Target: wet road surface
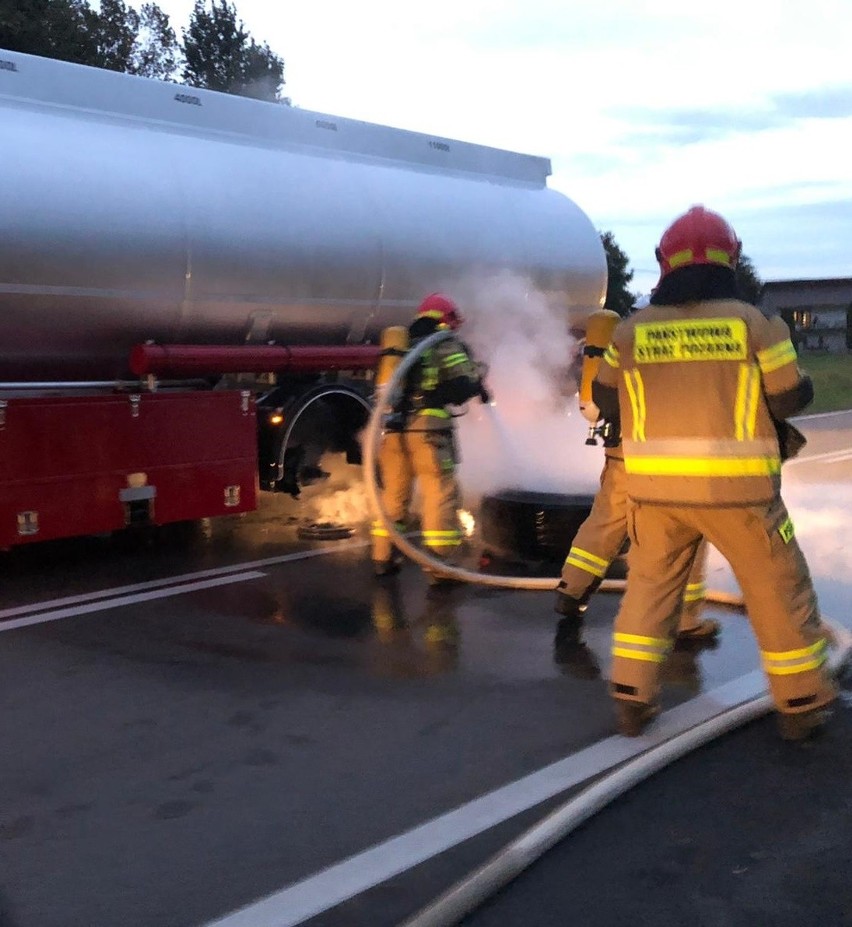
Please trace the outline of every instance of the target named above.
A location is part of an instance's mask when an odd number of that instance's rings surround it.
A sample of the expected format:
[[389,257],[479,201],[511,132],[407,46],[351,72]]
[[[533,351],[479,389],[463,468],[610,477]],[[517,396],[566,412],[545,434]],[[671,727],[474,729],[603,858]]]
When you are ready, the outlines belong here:
[[[550,595],[471,588],[433,594],[413,565],[392,581],[372,580],[363,530],[351,542],[300,542],[291,510],[277,498],[250,517],[158,533],[147,541],[93,539],[17,550],[5,555],[0,613],[0,683],[2,694],[0,781],[0,884],[17,927],[200,926],[354,856],[376,874],[377,886],[313,918],[313,925],[395,924],[566,797],[528,777],[582,751],[611,750],[613,729],[606,684],[610,630],[618,599],[600,594],[591,608],[585,648],[554,661]],[[841,452],[852,445],[841,420],[814,419],[813,462],[785,470],[785,491],[827,615],[842,619],[849,601],[848,462]],[[673,709],[754,669],[757,651],[743,615],[719,612],[724,637],[716,650],[677,653],[667,668],[666,706]],[[764,721],[708,747],[730,781],[774,782],[769,755],[791,775],[819,776],[821,756],[849,749],[848,723],[813,752],[809,771],[775,743]],[[447,847],[386,882],[378,880],[387,859],[403,849],[387,842],[457,809]],[[698,755],[671,769],[671,811],[692,806],[698,771],[676,778],[685,763],[702,765]],[[706,798],[700,820],[713,829],[724,790]],[[725,564],[714,562],[710,585],[730,584]],[[533,805],[524,805],[504,790],[518,781]],[[659,867],[675,866],[658,831]],[[488,816],[470,803],[494,793]],[[437,839],[433,827],[418,832],[414,843]],[[638,790],[622,807],[645,808]],[[694,846],[713,841],[696,829]],[[333,891],[334,875],[315,890]],[[601,853],[619,839],[601,837]],[[757,739],[724,752],[738,738]],[[725,780],[721,772],[711,776],[714,790]],[[375,859],[357,856],[377,845]],[[602,862],[590,848],[581,858]],[[781,826],[769,810],[773,833]]]

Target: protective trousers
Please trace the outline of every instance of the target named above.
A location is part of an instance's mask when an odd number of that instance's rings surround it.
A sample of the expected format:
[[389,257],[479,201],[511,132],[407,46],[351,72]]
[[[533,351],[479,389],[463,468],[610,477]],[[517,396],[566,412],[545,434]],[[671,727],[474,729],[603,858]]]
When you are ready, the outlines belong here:
[[[623,548],[628,536],[627,523],[628,502],[625,467],[623,459],[607,455],[600,479],[600,489],[596,495],[589,515],[578,530],[562,569],[559,591],[583,602],[605,576],[610,564]],[[678,631],[686,631],[698,625],[700,612],[706,596],[705,577],[708,545],[702,541],[698,546],[685,589],[678,627]]]
[[628,530],[631,542],[630,567],[627,587],[615,625],[613,640],[612,691],[615,698],[654,704],[658,695],[660,671],[672,644],[684,590],[697,548],[704,536],[730,563],[742,592],[748,616],[756,637],[773,699],[779,712],[792,714],[820,707],[834,700],[837,691],[825,668],[827,641],[823,635],[816,598],[807,564],[794,536],[792,524],[781,498],[770,503],[744,507],[675,506],[630,502],[628,508]]
[[[382,485],[382,498],[386,512],[400,531],[406,531],[415,480],[419,488],[422,511],[421,528],[423,545],[435,556],[449,561],[458,550],[462,541],[458,518],[459,494],[455,473],[456,463],[452,430],[415,430],[407,431],[390,432],[385,435],[378,456]],[[372,530],[372,556],[374,561],[388,561],[394,548],[387,531],[380,521],[375,521]]]

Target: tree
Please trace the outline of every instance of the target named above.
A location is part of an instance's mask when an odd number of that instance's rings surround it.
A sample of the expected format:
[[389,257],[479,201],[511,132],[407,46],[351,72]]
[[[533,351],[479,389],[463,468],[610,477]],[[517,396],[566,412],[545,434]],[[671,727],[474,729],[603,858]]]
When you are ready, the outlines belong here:
[[95,14],[85,0],[0,0],[0,47],[14,51],[78,63],[93,65],[97,64],[97,44],[91,30]]
[[169,18],[156,4],[146,3],[139,12],[118,0],[101,0],[100,10],[94,10],[86,0],[0,0],[0,47],[31,54],[150,77],[168,78],[175,72],[178,47],[176,35],[169,25]]
[[634,275],[632,270],[628,270],[629,259],[616,243],[613,234],[608,232],[599,233],[606,254],[607,268],[607,288],[604,308],[617,312],[621,316],[627,316],[634,305],[636,297],[626,288]]
[[757,274],[752,262],[746,255],[742,254],[736,268],[736,278],[737,290],[741,298],[753,305],[757,305],[761,295],[763,283]]
[[176,34],[170,24],[169,17],[155,3],[145,3],[140,10],[139,25],[130,63],[130,72],[141,76],[163,80],[172,78],[177,70],[180,48]]
[[183,30],[183,48],[185,60],[182,75],[185,82],[192,86],[272,101],[291,102],[280,95],[284,82],[284,61],[271,50],[268,44],[259,45],[249,34],[242,20],[238,19],[236,8],[226,0],[210,0],[210,10],[205,7],[206,0],[196,0],[187,29]]
[[99,13],[95,14],[92,29],[97,45],[99,67],[149,77],[168,79],[176,69],[178,46],[176,34],[169,24],[169,17],[154,3],[145,3],[139,11],[125,5],[123,0],[101,0]]

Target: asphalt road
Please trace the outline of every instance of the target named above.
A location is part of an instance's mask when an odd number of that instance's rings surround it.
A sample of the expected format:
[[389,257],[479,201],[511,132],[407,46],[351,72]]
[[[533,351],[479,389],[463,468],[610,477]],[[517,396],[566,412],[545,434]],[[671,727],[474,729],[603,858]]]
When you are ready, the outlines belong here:
[[[363,534],[347,543],[299,541],[296,517],[280,499],[250,517],[161,533],[143,543],[111,538],[43,545],[3,556],[0,604],[0,795],[0,916],[16,927],[189,927],[215,923],[238,927],[234,911],[244,905],[252,927],[310,923],[315,927],[395,925],[597,774],[625,758],[633,743],[614,736],[606,683],[609,635],[618,598],[599,595],[591,611],[585,649],[557,664],[552,649],[553,616],[548,594],[465,588],[445,595],[430,595],[417,568],[407,567],[397,581],[377,583],[370,574]],[[759,722],[682,761],[593,820],[505,893],[506,913],[484,910],[475,916],[526,924],[554,898],[554,912],[584,913],[612,902],[611,915],[589,923],[618,924],[640,905],[664,906],[667,885],[681,894],[668,923],[692,909],[691,924],[793,923],[785,920],[747,920],[774,877],[792,885],[808,853],[833,857],[832,886],[848,861],[848,805],[838,799],[849,764],[848,709],[841,708],[830,736],[807,752],[778,745],[767,722]],[[841,619],[850,599],[847,490],[852,441],[846,417],[809,421],[812,459],[784,472],[797,523],[826,612]],[[655,729],[662,738],[673,725],[694,723],[706,700],[756,667],[756,650],[744,617],[728,613],[719,649],[680,655],[668,666],[667,711]],[[725,851],[731,872],[715,909],[707,878],[723,876]],[[738,877],[750,851],[763,881]],[[766,846],[790,847],[793,832],[803,848],[800,858]],[[624,888],[613,888],[613,866],[620,859]],[[825,917],[804,923],[842,924],[827,907]],[[715,564],[711,582],[724,585],[724,565]],[[582,890],[567,874],[582,870]]]

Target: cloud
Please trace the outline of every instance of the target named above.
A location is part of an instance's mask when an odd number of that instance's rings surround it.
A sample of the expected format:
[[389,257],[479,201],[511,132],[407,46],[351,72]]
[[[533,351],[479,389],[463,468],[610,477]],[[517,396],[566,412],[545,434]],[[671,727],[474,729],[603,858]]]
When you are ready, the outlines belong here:
[[837,85],[801,92],[771,94],[764,105],[747,108],[721,107],[717,108],[678,108],[663,110],[651,107],[619,106],[610,108],[607,113],[627,126],[633,127],[623,134],[621,141],[629,145],[643,145],[655,147],[661,145],[688,145],[721,139],[729,136],[761,132],[791,125],[802,119],[840,119],[852,116],[852,85]]
[[772,98],[777,111],[789,118],[834,119],[852,117],[852,84],[814,89],[805,92],[777,94]]

